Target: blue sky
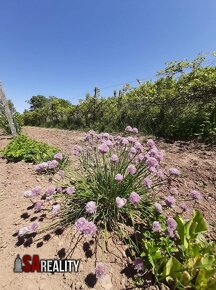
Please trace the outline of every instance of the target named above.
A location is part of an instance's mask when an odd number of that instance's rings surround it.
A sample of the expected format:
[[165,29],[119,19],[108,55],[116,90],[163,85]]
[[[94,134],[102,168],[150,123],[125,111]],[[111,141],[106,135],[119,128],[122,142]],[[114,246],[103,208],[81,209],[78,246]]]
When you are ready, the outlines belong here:
[[[25,103],[32,95],[41,94],[47,96],[52,95],[68,99],[73,103],[77,103],[79,99],[84,98],[87,92],[93,93],[94,86],[104,87],[138,79],[151,79],[157,71],[161,69],[166,61],[178,60],[195,57],[200,52],[207,53],[216,49],[216,0],[210,0],[74,0],[0,0],[1,17],[0,34],[1,38],[0,49],[0,78],[3,82],[7,97],[12,99],[18,111],[21,111],[29,106]],[[101,91],[103,96],[109,95],[115,87]]]

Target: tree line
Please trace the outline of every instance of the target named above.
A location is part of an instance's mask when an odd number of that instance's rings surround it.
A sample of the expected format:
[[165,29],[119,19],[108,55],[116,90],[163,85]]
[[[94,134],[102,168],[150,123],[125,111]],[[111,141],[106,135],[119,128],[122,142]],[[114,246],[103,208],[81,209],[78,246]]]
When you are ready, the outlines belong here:
[[122,131],[128,124],[139,129],[143,134],[152,134],[157,136],[174,140],[191,140],[197,138],[203,139],[212,142],[216,142],[216,67],[212,65],[204,65],[207,59],[202,55],[198,55],[193,61],[168,62],[165,68],[157,73],[157,80],[144,82],[137,87],[132,88],[128,85],[123,89],[117,97],[116,93],[112,96],[105,97],[93,96],[87,94],[85,99],[81,101],[78,105],[73,105],[68,101],[58,97],[33,96],[28,102],[30,106],[29,110],[25,110],[23,114],[23,120],[25,125],[62,128],[69,129],[94,129],[100,131],[108,131],[115,132]]

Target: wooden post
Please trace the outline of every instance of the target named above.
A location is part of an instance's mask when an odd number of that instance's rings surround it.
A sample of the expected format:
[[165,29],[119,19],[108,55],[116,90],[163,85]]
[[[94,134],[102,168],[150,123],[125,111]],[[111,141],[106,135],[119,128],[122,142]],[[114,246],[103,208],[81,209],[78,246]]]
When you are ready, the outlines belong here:
[[1,100],[3,105],[5,112],[11,131],[12,135],[15,136],[17,135],[17,132],[14,124],[12,115],[9,107],[8,102],[5,95],[4,90],[3,92],[1,81],[0,84],[0,102]]

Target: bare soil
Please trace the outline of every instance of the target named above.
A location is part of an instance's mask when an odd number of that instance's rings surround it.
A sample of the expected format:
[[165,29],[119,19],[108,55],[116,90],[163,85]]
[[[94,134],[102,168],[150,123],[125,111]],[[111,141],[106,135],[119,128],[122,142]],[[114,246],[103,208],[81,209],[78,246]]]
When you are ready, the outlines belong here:
[[[67,290],[72,289],[111,289],[115,290],[126,289],[130,284],[125,272],[129,276],[131,271],[127,272],[124,246],[115,244],[111,239],[109,242],[109,250],[102,254],[102,250],[99,248],[97,259],[105,262],[108,270],[108,274],[106,278],[100,281],[96,281],[93,274],[95,258],[92,254],[94,247],[87,239],[76,245],[76,238],[71,230],[67,230],[62,233],[57,233],[50,236],[36,236],[32,241],[31,239],[26,243],[18,242],[17,235],[19,228],[26,225],[35,220],[42,222],[43,218],[40,214],[34,214],[29,199],[23,198],[23,192],[38,185],[45,189],[48,184],[47,177],[36,175],[32,164],[28,164],[23,162],[13,163],[8,163],[0,157],[0,258],[0,289],[9,290],[48,290],[63,289]],[[188,192],[193,189],[198,189],[203,193],[204,199],[196,205],[203,213],[210,226],[209,238],[215,239],[216,181],[216,150],[205,145],[183,142],[176,142],[172,144],[166,143],[162,140],[158,140],[157,144],[160,149],[165,150],[166,155],[163,167],[168,168],[172,166],[180,168],[184,176],[176,182],[175,186],[179,188],[178,205],[181,200],[188,199]],[[13,273],[14,262],[16,255],[32,254],[38,254],[42,259],[64,258],[68,255],[68,250],[72,250],[73,258],[81,259],[80,267],[80,271],[76,273],[65,274],[59,273],[52,274],[26,273]],[[58,147],[64,152],[69,154],[73,145],[79,143],[84,134],[83,132],[41,128],[33,127],[25,127],[23,131],[29,136],[36,139]],[[10,141],[10,136],[0,135],[0,150]],[[164,196],[168,195],[168,189],[164,188],[159,194],[160,198]],[[189,210],[186,216],[190,214],[194,206],[194,202],[189,202]],[[180,211],[177,205],[175,210]],[[72,163],[76,161],[72,157]]]

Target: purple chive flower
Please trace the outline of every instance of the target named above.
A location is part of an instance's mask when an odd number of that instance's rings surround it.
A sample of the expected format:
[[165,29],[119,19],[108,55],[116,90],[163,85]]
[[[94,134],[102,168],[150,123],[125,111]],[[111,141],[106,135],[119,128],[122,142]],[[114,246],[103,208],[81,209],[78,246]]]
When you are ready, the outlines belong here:
[[23,194],[24,197],[33,197],[33,194],[31,190],[29,191],[25,191]]
[[85,207],[87,213],[88,213],[92,214],[96,212],[96,207],[97,209],[96,203],[93,201],[91,201],[87,203]]
[[56,188],[51,186],[52,187],[48,187],[46,191],[47,196],[48,195],[51,195],[55,193],[56,192]]
[[179,193],[177,188],[171,188],[170,191],[170,193],[174,195],[178,195]]
[[151,179],[149,177],[145,177],[147,178],[144,178],[144,185],[149,188],[151,188],[153,183]]
[[57,205],[53,205],[52,210],[52,214],[55,215],[53,216],[58,215],[59,211],[60,213],[60,207],[61,209],[60,204],[55,204]]
[[147,146],[152,147],[156,146],[155,145],[155,143],[152,139],[148,139],[147,142]]
[[96,225],[92,222],[88,222],[88,220],[84,227],[82,233],[85,235],[95,235],[97,230]]
[[127,126],[125,129],[126,132],[131,132],[132,133],[133,132],[133,128],[131,126]]
[[18,235],[20,237],[21,237],[25,235],[27,233],[29,233],[29,228],[27,227],[23,227],[19,230]]
[[168,172],[169,172],[170,175],[179,176],[180,174],[180,170],[176,168],[169,168]]
[[113,154],[110,159],[111,161],[115,163],[119,161],[119,159],[117,155]]
[[71,194],[75,193],[76,190],[74,186],[73,186],[66,188],[66,192],[67,194]]
[[155,209],[157,213],[162,213],[163,210],[161,204],[156,202],[154,205]]
[[111,140],[107,140],[106,143],[106,145],[110,147],[114,145],[113,144]]
[[117,208],[121,208],[126,204],[127,200],[124,198],[116,197],[116,204]]
[[202,194],[198,191],[194,190],[190,192],[190,194],[192,198],[192,199],[197,200],[201,200],[202,198]]
[[138,134],[138,130],[135,126],[132,130],[133,130],[133,133]]
[[128,139],[127,140],[131,143],[135,143],[136,141],[134,137],[130,136],[126,138]]
[[137,151],[141,152],[143,149],[143,147],[140,142],[136,141],[138,142],[135,142],[134,147]]
[[56,169],[54,168],[58,167],[59,164],[57,160],[54,160],[46,162],[48,163],[48,168],[51,169]]
[[144,155],[143,154],[139,154],[137,157],[137,158],[139,161],[143,161],[144,157]]
[[143,261],[141,257],[136,257],[133,263],[134,265],[134,269],[138,271],[137,272],[145,270],[144,269],[144,265]]
[[35,232],[36,230],[39,226],[40,225],[36,222],[33,222],[28,228],[30,233],[31,232]]
[[38,171],[45,171],[48,167],[48,163],[46,162],[42,162],[44,163],[41,163],[35,166],[35,170]]
[[132,192],[129,197],[129,201],[133,204],[138,204],[141,200],[141,196],[135,192]]
[[149,167],[157,167],[158,166],[158,162],[156,158],[152,157],[148,157],[150,158],[147,158],[146,162],[148,166]]
[[43,202],[41,201],[37,201],[34,205],[34,210],[37,212],[41,211],[43,204]]
[[35,196],[39,194],[40,193],[42,188],[40,186],[36,186],[36,187],[32,189],[32,196]]
[[162,170],[158,170],[156,173],[156,177],[157,175],[158,177],[163,179],[164,178],[164,174]]
[[180,204],[179,207],[183,210],[181,211],[186,212],[188,208],[186,204],[184,203]]
[[137,171],[136,167],[133,165],[129,165],[127,169],[128,172],[132,175],[134,175]]
[[84,137],[84,141],[89,141],[91,137],[92,136],[88,133],[86,133]]
[[173,218],[169,217],[168,219],[167,217],[167,227],[173,230],[173,231],[177,228],[177,224],[175,220]]
[[149,171],[155,174],[157,173],[157,169],[154,167],[149,167]]
[[97,279],[100,279],[105,277],[107,272],[106,269],[105,265],[102,263],[97,263],[95,270],[95,274]]
[[110,135],[109,133],[102,133],[102,137],[108,139],[109,139]]
[[107,144],[106,143],[102,143],[98,148],[99,152],[103,154],[107,153],[108,151],[109,153],[109,148]]
[[165,198],[165,202],[167,206],[172,207],[175,205],[176,200],[173,196],[169,196]]
[[152,227],[153,232],[160,232],[161,230],[161,226],[159,222],[158,221],[154,221]]
[[75,156],[81,155],[80,154],[82,151],[82,147],[78,145],[74,145],[72,149],[72,154]]
[[54,155],[54,159],[56,159],[58,161],[62,161],[63,157],[62,153],[60,152],[59,152]]
[[123,180],[123,176],[120,174],[116,174],[115,179],[116,181],[121,182]]
[[77,231],[82,232],[86,223],[89,222],[83,217],[79,218],[75,223],[75,226]]
[[125,137],[121,138],[121,144],[124,145],[128,145],[129,144],[129,140],[128,142],[127,138],[123,138]]
[[137,152],[137,150],[133,147],[132,146],[129,150],[130,153],[132,154],[136,154]]

